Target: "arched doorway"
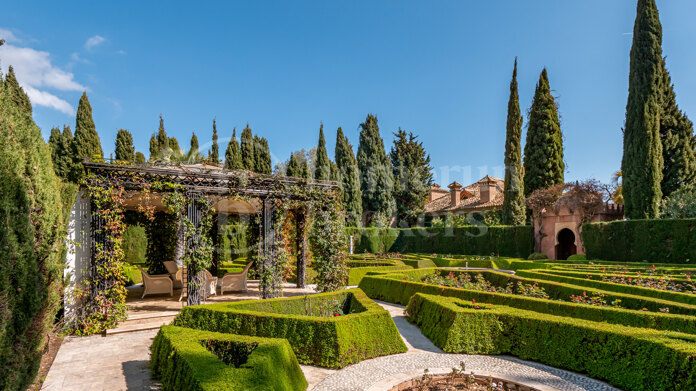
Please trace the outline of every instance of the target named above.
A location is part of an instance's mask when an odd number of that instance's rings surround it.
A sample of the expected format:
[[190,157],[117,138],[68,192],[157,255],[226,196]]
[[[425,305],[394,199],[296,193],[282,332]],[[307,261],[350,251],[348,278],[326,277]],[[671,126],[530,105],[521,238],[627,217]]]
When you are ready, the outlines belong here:
[[575,233],[571,229],[565,228],[558,232],[557,239],[557,244],[555,250],[557,260],[566,260],[569,256],[577,253],[577,249],[575,243]]

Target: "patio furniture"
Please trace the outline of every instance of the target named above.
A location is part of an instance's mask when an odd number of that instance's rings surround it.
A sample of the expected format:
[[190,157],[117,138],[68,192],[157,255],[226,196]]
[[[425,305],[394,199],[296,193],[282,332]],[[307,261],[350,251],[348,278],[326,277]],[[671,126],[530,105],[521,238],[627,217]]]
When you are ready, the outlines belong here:
[[174,283],[174,288],[180,288],[183,286],[182,277],[183,270],[177,266],[175,261],[164,261],[163,263],[168,272],[170,277]]
[[205,270],[204,271],[205,275],[204,290],[204,297],[206,297],[217,294],[216,290],[218,279],[218,277],[214,277],[207,269]]
[[168,293],[173,297],[173,282],[169,275],[151,275],[144,270],[139,266],[136,265],[140,271],[142,276],[144,289],[142,297],[143,298],[148,294],[163,294]]
[[247,275],[250,268],[253,262],[249,262],[245,267],[243,271],[239,273],[227,273],[221,278],[220,287],[220,294],[222,295],[226,291],[240,291],[247,292]]

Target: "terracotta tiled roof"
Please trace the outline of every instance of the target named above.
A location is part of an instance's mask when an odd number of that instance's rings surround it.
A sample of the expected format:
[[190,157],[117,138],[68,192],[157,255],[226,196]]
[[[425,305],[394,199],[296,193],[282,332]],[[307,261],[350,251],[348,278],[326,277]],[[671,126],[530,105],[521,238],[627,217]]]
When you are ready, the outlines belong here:
[[[442,196],[426,203],[425,208],[426,214],[433,214],[460,211],[464,211],[483,210],[497,208],[502,206],[504,198],[504,180],[500,178],[491,177],[487,175],[483,178],[475,183],[463,188],[459,204],[456,206],[452,205],[451,197],[447,196]],[[496,194],[494,198],[488,202],[482,203],[480,199],[480,187],[490,181],[495,182]]]

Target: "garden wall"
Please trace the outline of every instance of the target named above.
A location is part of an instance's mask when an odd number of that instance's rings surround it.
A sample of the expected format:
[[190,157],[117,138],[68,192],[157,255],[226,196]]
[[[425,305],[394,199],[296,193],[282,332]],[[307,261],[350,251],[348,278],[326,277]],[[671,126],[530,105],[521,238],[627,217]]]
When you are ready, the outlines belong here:
[[612,261],[637,261],[680,263],[689,263],[696,262],[696,219],[668,219],[656,220],[634,220],[583,224],[582,235],[588,259],[598,259]]
[[460,228],[413,228],[407,229],[385,228],[347,228],[347,234],[353,236],[354,253],[361,253],[365,252],[378,253],[394,252],[483,255],[496,255],[525,258],[534,251],[533,230],[531,226],[472,226]]

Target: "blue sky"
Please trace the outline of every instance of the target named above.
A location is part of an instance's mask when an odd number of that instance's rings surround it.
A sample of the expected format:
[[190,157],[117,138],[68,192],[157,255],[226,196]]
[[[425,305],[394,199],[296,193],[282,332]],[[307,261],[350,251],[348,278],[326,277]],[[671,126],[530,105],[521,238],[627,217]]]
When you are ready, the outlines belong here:
[[[164,116],[167,132],[186,146],[194,129],[203,147],[210,138],[213,117],[217,119],[222,151],[235,125],[239,133],[248,121],[255,134],[268,138],[274,159],[285,160],[292,151],[316,145],[320,120],[324,123],[330,157],[333,153],[336,127],[341,126],[357,150],[359,125],[368,113],[376,113],[387,149],[398,126],[419,135],[431,155],[437,181],[444,185],[454,180],[467,184],[486,174],[502,176],[507,100],[514,56],[519,56],[519,86],[523,113],[528,110],[540,71],[546,65],[560,109],[567,167],[566,180],[597,178],[606,182],[620,166],[631,42],[636,0],[532,1],[356,1],[343,3],[322,1],[180,2],[41,2],[6,0],[0,18],[0,33],[9,41],[0,51],[2,69],[14,63],[20,81],[31,93],[36,121],[47,137],[53,125],[74,124],[74,111],[82,91],[87,89],[106,156],[112,151],[116,132],[121,127],[133,132],[137,150],[147,153],[149,137],[157,129],[159,113]],[[663,45],[681,109],[696,117],[696,81],[692,67],[696,60],[695,2],[691,0],[658,0],[664,34]]]

